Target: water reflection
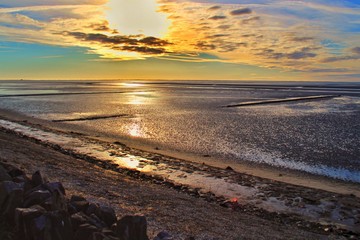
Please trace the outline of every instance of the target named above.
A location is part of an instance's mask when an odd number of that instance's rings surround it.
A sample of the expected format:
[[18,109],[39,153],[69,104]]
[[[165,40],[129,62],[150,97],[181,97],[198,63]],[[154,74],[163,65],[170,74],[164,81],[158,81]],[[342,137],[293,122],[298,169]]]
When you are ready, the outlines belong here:
[[139,87],[143,86],[143,84],[137,83],[121,83],[122,86],[131,88],[134,87]]
[[132,169],[136,169],[138,166],[140,162],[139,161],[136,157],[127,155],[127,156],[120,157],[116,157],[113,161],[121,166],[126,167]]
[[153,92],[141,91],[136,91],[138,92],[134,92],[130,93],[128,102],[127,102],[128,104],[137,105],[148,104],[153,102],[154,100],[154,94]]
[[141,125],[140,127],[139,123],[132,123],[128,128],[128,134],[133,137],[143,137],[145,135],[142,130]]

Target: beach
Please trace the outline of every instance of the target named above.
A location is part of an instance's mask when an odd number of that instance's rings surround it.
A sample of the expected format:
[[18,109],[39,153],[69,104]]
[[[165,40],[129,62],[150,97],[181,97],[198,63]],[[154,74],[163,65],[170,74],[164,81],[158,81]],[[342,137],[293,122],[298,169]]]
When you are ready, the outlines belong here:
[[[178,158],[178,168],[187,173],[189,177],[207,173],[207,178],[211,183],[211,177],[222,180],[226,179],[225,183],[233,183],[225,187],[238,186],[237,193],[245,195],[235,200],[198,188],[193,188],[162,176],[150,175],[135,169],[127,170],[96,158],[77,153],[69,149],[27,136],[17,131],[2,128],[0,133],[1,139],[1,161],[12,164],[28,172],[39,170],[48,178],[54,181],[61,181],[67,189],[68,194],[75,194],[84,196],[88,199],[102,204],[113,206],[118,215],[133,214],[147,216],[149,236],[154,236],[158,231],[166,230],[177,239],[185,239],[191,237],[198,239],[266,239],[270,237],[274,239],[315,239],[328,238],[339,239],[352,237],[357,238],[359,233],[360,193],[358,185],[349,183],[333,182],[328,182],[328,186],[337,186],[331,191],[326,191],[317,188],[325,187],[324,181],[319,181],[316,189],[282,182],[279,174],[277,180],[257,177],[235,171],[231,169],[207,166],[199,163],[189,163]],[[150,159],[155,159],[161,164],[168,162],[170,157],[127,147],[124,151],[128,151],[135,155]],[[18,115],[17,119],[12,121],[18,124],[41,128],[38,123],[31,123],[31,118],[23,119]],[[171,158],[172,168],[175,172],[176,159]],[[291,176],[295,183],[297,179]],[[219,192],[218,188],[213,191]]]
[[144,215],[148,220],[149,237],[153,237],[161,231],[167,231],[176,239],[264,239],[270,237],[276,239],[327,239],[358,238],[360,233],[360,185],[357,141],[359,137],[356,118],[359,114],[357,85],[310,84],[306,85],[274,83],[263,85],[259,84],[175,82],[171,83],[127,83],[117,81],[91,82],[9,82],[2,86],[0,96],[1,162],[14,165],[30,173],[38,170],[52,181],[62,181],[69,195],[80,195],[91,201],[113,206],[117,215]]

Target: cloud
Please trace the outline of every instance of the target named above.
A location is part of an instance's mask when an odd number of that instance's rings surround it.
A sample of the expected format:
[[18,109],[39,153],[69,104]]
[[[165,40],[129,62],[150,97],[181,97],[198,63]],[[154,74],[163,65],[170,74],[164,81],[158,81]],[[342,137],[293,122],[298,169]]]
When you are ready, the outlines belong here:
[[[78,46],[87,48],[90,52],[98,54],[101,58],[124,59],[142,58],[152,56],[175,60],[184,58],[188,61],[200,62],[202,57],[207,55],[216,56],[212,61],[227,62],[237,64],[244,64],[287,71],[309,72],[309,74],[319,74],[323,72],[329,72],[333,69],[356,72],[357,67],[354,60],[360,59],[360,48],[358,44],[358,25],[360,18],[358,9],[349,7],[342,1],[336,0],[336,3],[323,0],[284,1],[276,0],[256,0],[252,1],[226,0],[154,0],[158,7],[154,15],[159,14],[159,19],[167,18],[169,24],[163,33],[158,35],[142,31],[136,24],[140,17],[119,19],[119,11],[113,11],[113,18],[106,15],[107,0],[80,0],[75,2],[68,0],[3,0],[0,5],[6,6],[0,9],[0,38],[16,41],[66,46]],[[124,27],[134,27],[137,35],[124,31]],[[122,1],[111,0],[115,5],[120,9]],[[327,41],[338,43],[338,46],[323,44]],[[205,56],[203,61],[210,61]],[[143,17],[144,25],[148,26]],[[153,24],[154,28],[159,24]]]
[[96,31],[111,32],[117,33],[117,31],[115,30],[113,30],[109,27],[109,23],[106,21],[102,22],[104,23],[93,23],[88,26],[91,29]]
[[289,39],[289,40],[297,42],[304,42],[308,41],[315,40],[314,37],[293,37]]
[[340,73],[347,72],[351,69],[347,68],[314,68],[310,69],[306,69],[306,72],[321,73]]
[[321,60],[322,63],[329,63],[341,61],[355,60],[359,60],[360,59],[360,55],[345,55],[347,56],[342,56],[328,57]]
[[256,22],[261,19],[260,18],[259,16],[254,16],[256,17],[252,17],[245,19],[244,19],[240,22],[243,24],[247,24],[251,23]]
[[141,39],[140,38],[139,43],[142,43],[146,45],[155,46],[164,46],[171,45],[171,43],[165,40],[160,39],[155,37],[146,37]]
[[320,61],[323,63],[329,63],[343,61],[356,60],[360,60],[360,47],[354,47],[347,50],[351,54],[345,55],[338,55],[325,58],[324,58]]
[[214,50],[216,49],[216,45],[207,43],[203,41],[199,41],[199,42],[195,44],[196,48],[202,51]]
[[228,17],[220,15],[216,15],[211,17],[208,19],[215,20],[220,20],[225,19]]
[[25,15],[17,13],[0,13],[0,17],[1,21],[0,23],[5,24],[12,24],[16,26],[31,26],[40,27],[44,26],[44,24],[29,17]]
[[105,4],[108,0],[79,0],[75,1],[69,0],[58,0],[54,1],[44,0],[25,0],[27,1],[21,0],[1,0],[1,5],[8,8],[18,7],[39,6],[52,6],[57,5],[55,6],[64,5],[101,5]]
[[217,27],[220,29],[225,30],[231,28],[231,25],[221,25]]
[[104,34],[96,33],[71,32],[70,32],[63,32],[63,36],[71,36],[75,38],[84,42],[88,42],[93,43],[100,44],[105,47],[115,50],[120,50],[125,51],[136,52],[144,54],[162,54],[167,52],[164,47],[172,44],[168,41],[153,37],[144,37],[140,35],[121,35],[109,36]]
[[290,59],[300,59],[309,58],[313,58],[317,56],[317,54],[313,53],[297,51],[296,52],[288,53],[290,54],[285,54],[286,57]]
[[352,53],[360,55],[360,47],[355,47],[351,49],[351,51]]
[[230,15],[235,16],[243,15],[247,14],[251,14],[252,12],[253,11],[249,8],[243,8],[241,9],[237,9],[230,12]]
[[123,46],[119,47],[115,47],[112,49],[118,50],[134,52],[136,52],[144,54],[157,55],[161,54],[166,53],[166,50],[163,48],[155,48],[144,46]]
[[216,5],[218,6],[213,6],[207,9],[211,11],[213,10],[216,10],[221,9],[221,6]]
[[256,55],[265,56],[271,59],[287,59],[296,60],[300,59],[313,58],[317,56],[317,54],[308,51],[312,48],[303,48],[301,49],[296,51],[290,52],[278,52],[273,49],[259,49],[261,52]]

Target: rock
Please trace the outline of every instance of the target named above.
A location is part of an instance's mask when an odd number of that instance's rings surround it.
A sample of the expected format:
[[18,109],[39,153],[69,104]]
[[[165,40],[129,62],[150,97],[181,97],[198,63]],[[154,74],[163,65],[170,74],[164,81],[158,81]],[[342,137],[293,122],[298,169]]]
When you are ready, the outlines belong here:
[[48,199],[53,195],[47,190],[36,190],[38,191],[34,191],[29,194],[25,196],[24,200],[24,204],[23,206],[27,208],[32,206],[35,205],[41,205]]
[[115,212],[113,208],[104,206],[100,206],[102,207],[97,208],[95,212],[95,215],[99,217],[100,219],[106,223],[108,227],[112,227],[110,226],[115,223],[117,220]]
[[8,170],[8,174],[13,178],[20,177],[18,176],[23,176],[27,178],[25,172],[15,167],[11,166],[9,166]]
[[[106,228],[106,224],[102,221],[94,214],[93,213],[90,217],[83,213],[83,212],[79,212],[71,216],[71,222],[73,229],[75,232],[79,229],[81,225],[88,224],[97,228],[98,229],[104,229],[105,226]],[[114,235],[114,233],[110,230],[108,228],[108,231]],[[105,232],[102,233],[106,233],[106,230]]]
[[78,213],[77,209],[72,205],[69,203],[68,202],[67,207],[68,211],[70,215],[72,215]]
[[85,212],[89,217],[91,214],[95,214],[95,213],[99,207],[99,205],[92,203],[91,202]]
[[110,230],[112,229],[105,228],[101,230],[103,231],[102,232],[105,236],[110,237],[115,237],[113,238],[118,239],[115,234],[114,231]]
[[63,191],[57,190],[55,191],[54,191],[51,198],[49,202],[50,206],[50,209],[53,211],[68,211],[66,200],[62,192]]
[[74,239],[79,240],[87,240],[92,239],[93,233],[98,232],[98,229],[96,227],[89,224],[81,224],[78,229],[75,233],[74,235]]
[[106,227],[107,227],[106,223],[99,218],[99,217],[94,214],[91,214],[89,217],[89,223],[95,226],[100,229]]
[[72,195],[70,199],[70,202],[85,201],[87,200],[84,198],[85,197],[74,195]]
[[92,238],[90,239],[95,240],[103,240],[107,239],[106,235],[102,233],[98,232],[94,232],[92,235]]
[[6,169],[1,165],[0,166],[0,182],[5,181],[10,181],[12,180],[11,176],[7,173]]
[[73,214],[70,219],[71,219],[71,223],[73,230],[74,231],[76,232],[80,226],[89,222],[89,217],[82,212],[78,212],[78,213]]
[[87,209],[89,205],[89,202],[85,200],[86,201],[80,201],[70,202],[70,204],[68,204],[75,208],[77,212],[81,212],[79,211],[85,212]]
[[45,223],[44,232],[43,238],[38,239],[65,240],[72,239],[73,235],[72,227],[71,224],[70,215],[65,211],[52,211],[54,212],[49,212],[44,214],[40,218],[44,215],[44,218],[45,222],[38,222],[36,225],[38,226],[43,224],[44,223]]
[[164,231],[160,232],[154,239],[155,240],[173,240],[173,238],[168,232]]
[[114,236],[103,234],[105,233],[96,232],[94,234],[93,232],[92,239],[93,240],[118,240],[118,238]]
[[32,176],[31,180],[34,187],[38,186],[44,183],[44,181],[39,171],[36,171]]
[[116,223],[114,224],[110,227],[110,230],[114,232],[115,234],[117,230],[117,224]]
[[38,239],[57,240],[65,240],[72,239],[73,235],[69,214],[67,212],[63,211],[44,212],[37,209],[30,210],[28,209],[17,209],[17,213],[18,227],[22,230],[21,235],[23,236],[19,239],[32,240]]
[[30,180],[24,175],[20,175],[20,176],[13,177],[12,180],[13,181],[17,183],[25,183]]
[[10,176],[10,177],[14,178],[15,177],[22,176],[26,176],[25,172],[16,167],[12,166],[14,165],[7,164],[2,162],[1,164],[0,162],[0,166],[2,166],[5,170]]
[[37,206],[33,208],[17,208],[15,211],[15,223],[18,236],[19,239],[27,240],[34,239],[34,235],[36,235],[36,231],[37,232],[41,231],[36,227],[34,219],[38,218],[39,217],[45,213],[45,209],[44,209],[39,206]]
[[225,169],[225,170],[232,171],[233,171],[233,168],[229,166],[228,165]]
[[65,190],[65,189],[62,184],[63,183],[57,182],[50,182],[52,183],[47,183],[43,186],[52,192],[59,191],[61,194],[66,195]]
[[220,205],[221,206],[226,208],[230,208],[234,210],[237,210],[242,208],[242,207],[238,201],[236,200],[238,199],[233,199],[229,200],[226,200],[221,202]]
[[117,222],[117,225],[116,234],[120,240],[148,240],[147,233],[147,225],[146,218],[143,216],[125,216]]
[[23,202],[23,187],[21,184],[15,183],[11,181],[2,181],[4,182],[0,182],[0,213],[1,215],[9,217],[10,221],[14,220],[15,209],[22,206]]

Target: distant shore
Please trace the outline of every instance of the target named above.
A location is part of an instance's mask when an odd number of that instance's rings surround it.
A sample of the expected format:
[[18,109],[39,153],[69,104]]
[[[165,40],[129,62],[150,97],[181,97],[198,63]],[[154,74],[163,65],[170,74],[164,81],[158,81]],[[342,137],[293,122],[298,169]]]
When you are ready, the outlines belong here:
[[[204,167],[205,173],[221,178],[230,178],[248,189],[254,187],[259,191],[254,199],[260,207],[262,199],[267,205],[262,208],[243,202],[239,202],[206,193],[174,183],[163,178],[151,177],[131,171],[120,171],[104,163],[99,164],[88,158],[58,149],[44,143],[38,142],[5,129],[0,130],[0,161],[8,162],[29,171],[39,170],[52,180],[62,181],[71,194],[79,194],[93,200],[114,206],[117,213],[121,215],[128,214],[139,214],[148,216],[150,235],[163,230],[170,231],[178,239],[185,239],[192,236],[196,239],[233,239],[237,237],[243,237],[251,239],[266,239],[270,237],[277,239],[317,239],[322,236],[356,236],[360,233],[359,224],[360,212],[359,185],[333,181],[327,182],[320,179],[316,184],[305,177],[300,178],[284,173],[276,172],[266,175],[266,169],[251,169],[248,165],[246,169],[233,165],[227,170],[222,166]],[[281,200],[286,206],[300,210],[306,210],[308,206],[320,206],[322,202],[335,203],[333,207],[347,210],[343,217],[353,221],[350,227],[339,223],[326,223],[326,214],[331,214],[333,209],[322,209],[324,216],[312,218],[306,214],[302,217],[292,213],[271,211],[267,213],[266,207],[271,207],[271,204],[278,205]],[[2,117],[6,115],[8,119],[12,116],[12,121],[19,121],[29,125],[40,123],[34,120],[14,113],[3,112]],[[291,181],[303,186],[312,183],[312,187],[328,190],[326,191],[293,185],[251,176],[252,172],[256,175],[264,174],[266,178],[272,175],[273,179]],[[181,164],[191,176],[197,173],[203,164]],[[166,163],[168,158],[157,154],[160,162]],[[325,226],[319,223],[325,220]]]

